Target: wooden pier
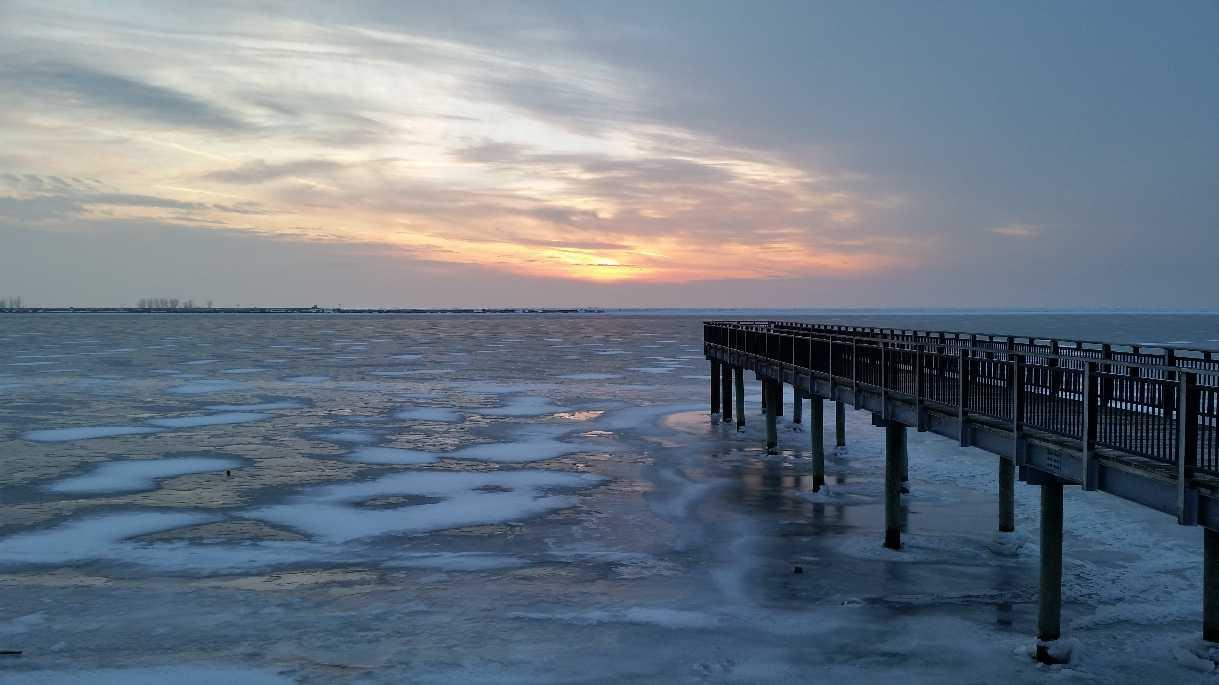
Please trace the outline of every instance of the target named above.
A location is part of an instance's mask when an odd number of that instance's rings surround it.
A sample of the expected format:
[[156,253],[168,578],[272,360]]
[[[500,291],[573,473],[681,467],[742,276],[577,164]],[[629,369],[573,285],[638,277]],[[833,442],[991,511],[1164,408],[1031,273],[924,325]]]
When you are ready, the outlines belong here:
[[884,546],[900,550],[900,500],[905,471],[905,435],[908,427],[937,434],[998,456],[998,530],[1014,530],[1014,480],[1041,487],[1041,542],[1038,659],[1053,660],[1046,643],[1060,638],[1063,508],[1064,485],[1105,492],[1175,516],[1179,524],[1204,526],[1203,640],[1219,643],[1219,361],[1213,351],[1011,336],[770,321],[705,321],[704,352],[711,364],[711,411],[731,419],[735,386],[737,426],[744,426],[743,372],[750,369],[761,382],[768,448],[777,447],[776,417],[781,415],[784,383],[794,388],[793,420],[800,416],[803,397],[811,400],[810,427],[813,489],[824,485],[823,400],[835,401],[835,444],[845,444],[845,405],[871,412],[873,425],[886,429]]

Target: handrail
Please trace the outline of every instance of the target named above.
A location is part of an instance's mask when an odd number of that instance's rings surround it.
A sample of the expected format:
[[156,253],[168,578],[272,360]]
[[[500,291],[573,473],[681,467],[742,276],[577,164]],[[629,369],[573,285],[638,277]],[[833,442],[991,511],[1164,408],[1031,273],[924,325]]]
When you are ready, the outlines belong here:
[[1087,356],[1044,352],[1050,348],[1007,346],[1000,348],[961,344],[965,339],[946,345],[934,341],[843,335],[810,325],[790,326],[785,322],[754,323],[705,321],[704,345],[753,356],[803,374],[828,377],[832,383],[857,388],[870,388],[926,406],[938,406],[960,417],[979,416],[1022,430],[1028,427],[1078,444],[1086,455],[1099,447],[1175,466],[1180,473],[1198,471],[1219,474],[1219,369],[1180,366],[1181,361],[1210,361],[1162,356],[1173,365],[1103,356]]
[[[974,344],[963,344],[970,340],[966,337],[915,339],[887,337],[862,336],[830,332],[823,329],[807,329],[809,334],[797,334],[793,329],[775,325],[783,322],[704,321],[705,326],[728,327],[806,339],[840,339],[877,344],[890,343],[926,347],[941,344],[937,341],[952,341],[957,344],[950,345],[954,350],[965,349],[983,354],[1015,354],[1061,360],[1077,363],[1092,360],[1114,366],[1154,369],[1170,372],[1185,371],[1219,377],[1219,360],[1210,358],[1209,352],[1184,348],[1155,348],[1181,352],[1207,353],[1207,357],[1184,357],[1118,350],[1113,350],[1112,346],[1129,346],[1138,349],[1137,345],[1098,343],[1071,340],[1065,342],[1069,345],[1095,344],[1102,345],[1102,349],[1061,346],[1062,340],[1049,339],[1061,345],[1054,352],[1055,347],[1012,341],[1012,347],[996,347]],[[1110,354],[1127,355],[1164,360],[1163,362],[1134,360],[1120,356],[1103,357],[1107,347]],[[1100,352],[1102,356],[1071,354],[1079,351]],[[1214,362],[1207,366],[1181,365],[1181,364]],[[992,340],[983,342],[1007,345],[1007,341]],[[1032,339],[1025,336],[1006,336],[1013,338]]]
[[861,332],[870,334],[855,337],[874,337],[878,335],[900,335],[910,337],[934,337],[947,340],[961,340],[987,338],[986,342],[1005,343],[1009,340],[1015,341],[1024,340],[1016,344],[1040,346],[1036,341],[1045,341],[1051,343],[1065,343],[1075,347],[1067,349],[1094,349],[1081,346],[1088,345],[1103,347],[1128,347],[1140,354],[1149,354],[1137,350],[1150,349],[1197,354],[1208,360],[1219,354],[1219,350],[1185,347],[1171,345],[1068,339],[1040,336],[1029,336],[989,333],[972,333],[957,331],[859,326],[844,324],[829,324],[792,321],[756,320],[711,320],[703,323],[751,325],[773,327],[806,328],[812,330]]

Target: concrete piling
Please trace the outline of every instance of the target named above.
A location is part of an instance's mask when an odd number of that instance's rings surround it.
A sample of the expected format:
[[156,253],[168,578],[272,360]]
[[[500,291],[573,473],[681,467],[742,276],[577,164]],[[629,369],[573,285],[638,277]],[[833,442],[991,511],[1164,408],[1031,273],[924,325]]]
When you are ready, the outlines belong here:
[[904,441],[905,426],[894,421],[885,421],[885,477],[884,500],[885,534],[884,547],[896,550],[901,548],[900,535],[901,522],[900,509],[900,489],[901,447]]
[[[1063,520],[1063,482],[1056,478],[1048,478],[1041,486],[1040,567],[1040,576],[1037,637],[1041,642],[1060,639],[1061,634],[1061,599]],[[1038,655],[1042,661],[1042,650],[1039,646]]]
[[837,447],[842,447],[846,445],[845,434],[845,404],[841,401],[835,401],[835,438]]
[[723,421],[727,423],[731,422],[733,417],[732,394],[732,386],[733,382],[732,378],[733,368],[727,365],[722,365],[721,382],[721,398],[722,404],[721,417]]
[[999,463],[998,493],[999,497],[999,532],[1014,532],[1014,498],[1015,466],[1012,461],[1000,458]]
[[812,467],[812,486],[814,492],[819,491],[825,482],[824,418],[824,404],[821,398],[812,395],[810,399],[810,413],[809,418],[810,424]]
[[711,360],[710,401],[710,413],[714,415],[720,411],[720,371],[721,365],[719,361]]
[[1210,642],[1219,642],[1219,532],[1204,528],[1204,553],[1203,564],[1204,568],[1203,579],[1204,586],[1203,593],[1203,639]]
[[766,413],[766,447],[769,452],[777,447],[777,410],[781,402],[781,395],[777,401],[776,396],[782,392],[780,384],[776,381],[767,379],[763,381],[764,387],[763,395],[767,398]]
[[908,493],[909,471],[908,436],[907,431],[903,429],[900,433],[898,454],[899,462],[899,479],[901,484],[900,490],[903,494]]
[[736,396],[735,394],[736,406],[736,422],[738,430],[742,430],[745,425],[744,398],[744,369],[737,366],[734,370]]
[[802,424],[802,417],[803,399],[802,394],[799,389],[793,388],[792,423],[795,424]]

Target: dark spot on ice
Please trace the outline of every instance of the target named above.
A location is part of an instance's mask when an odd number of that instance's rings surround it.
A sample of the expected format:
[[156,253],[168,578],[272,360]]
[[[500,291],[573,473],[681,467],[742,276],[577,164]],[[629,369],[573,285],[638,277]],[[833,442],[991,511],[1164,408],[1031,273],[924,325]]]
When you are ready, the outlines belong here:
[[401,496],[388,496],[372,498],[357,505],[362,508],[371,509],[383,509],[396,508],[408,506],[415,506],[443,502],[447,498],[419,495],[405,495]]

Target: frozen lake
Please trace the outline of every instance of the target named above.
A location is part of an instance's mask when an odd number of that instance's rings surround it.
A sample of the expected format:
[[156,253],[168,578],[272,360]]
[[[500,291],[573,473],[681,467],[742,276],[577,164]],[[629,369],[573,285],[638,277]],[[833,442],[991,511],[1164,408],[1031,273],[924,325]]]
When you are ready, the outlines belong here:
[[[0,316],[0,649],[24,649],[21,657],[0,657],[0,683],[149,682],[208,683],[599,682],[955,681],[1043,682],[1049,675],[1072,680],[1175,681],[1200,677],[1187,651],[1201,634],[1201,531],[1106,495],[1066,490],[1063,634],[1080,641],[1080,659],[1068,667],[1041,667],[1029,659],[1036,614],[1038,490],[1017,484],[1017,547],[994,542],[997,458],[928,434],[910,433],[911,495],[907,498],[905,550],[882,549],[883,434],[866,413],[848,412],[848,446],[827,456],[827,490],[809,493],[809,435],[782,418],[779,454],[763,451],[756,382],[747,375],[747,430],[739,433],[707,416],[708,366],[702,355],[699,316],[50,316]],[[1111,315],[1086,317],[874,314],[858,323],[1217,346],[1219,317]]]

